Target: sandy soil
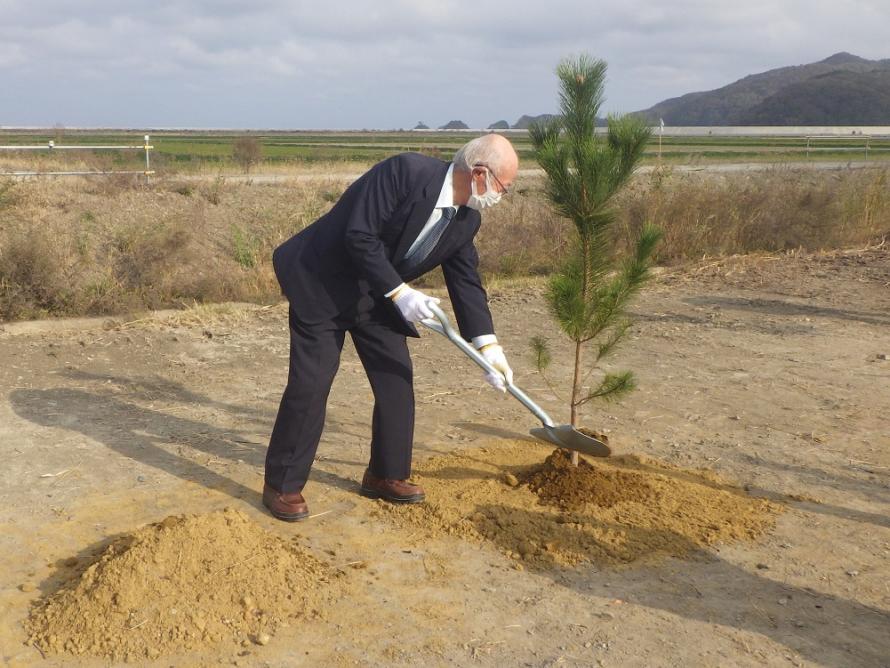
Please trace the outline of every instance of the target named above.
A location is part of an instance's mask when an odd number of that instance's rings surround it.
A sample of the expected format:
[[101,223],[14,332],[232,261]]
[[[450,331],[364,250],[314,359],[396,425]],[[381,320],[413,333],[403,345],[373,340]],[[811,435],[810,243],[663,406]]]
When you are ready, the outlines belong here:
[[[641,389],[618,405],[595,406],[586,418],[590,427],[606,433],[618,453],[643,455],[688,468],[706,468],[746,486],[751,494],[793,500],[767,536],[700,549],[690,558],[666,558],[618,567],[605,563],[521,565],[496,539],[477,541],[425,532],[356,493],[366,459],[372,395],[353,350],[346,350],[329,406],[328,424],[307,493],[313,518],[296,526],[275,522],[259,508],[263,454],[286,373],[286,309],[240,307],[147,317],[136,322],[68,321],[6,325],[0,335],[0,453],[0,660],[9,665],[108,665],[105,660],[50,656],[24,644],[29,607],[102,552],[114,537],[173,515],[235,507],[259,525],[308,549],[332,567],[347,571],[351,586],[320,616],[282,628],[265,645],[225,646],[159,659],[156,665],[363,665],[848,666],[890,666],[890,251],[877,250],[830,255],[732,259],[661,275],[639,301],[633,339],[614,363],[637,371]],[[523,438],[536,421],[516,401],[489,391],[475,367],[442,338],[430,333],[413,343],[419,408],[416,460],[506,444],[549,452]],[[492,305],[501,338],[513,361],[518,383],[560,419],[566,413],[533,370],[525,352],[530,334],[557,337],[536,284],[493,287]],[[568,361],[556,354],[555,379],[567,379]]]

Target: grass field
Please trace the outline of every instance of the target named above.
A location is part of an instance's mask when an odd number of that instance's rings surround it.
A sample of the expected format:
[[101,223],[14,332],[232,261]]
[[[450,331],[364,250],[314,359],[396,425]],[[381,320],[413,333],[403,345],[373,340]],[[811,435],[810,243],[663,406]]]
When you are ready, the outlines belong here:
[[[794,162],[810,160],[890,160],[890,137],[855,136],[811,139],[809,153],[807,137],[750,137],[728,136],[686,137],[665,136],[660,145],[655,135],[646,152],[645,163],[700,164],[727,162]],[[292,132],[252,133],[262,144],[263,161],[254,171],[322,163],[350,163],[371,164],[400,151],[417,151],[449,159],[457,148],[479,134],[475,132]],[[232,161],[232,143],[245,132],[156,132],[151,135],[153,167],[159,171],[182,172],[238,169]],[[53,157],[47,153],[4,151],[0,153],[0,173],[21,170],[25,164],[37,164],[42,169],[63,169],[75,163],[106,169],[140,168],[145,155],[138,151],[57,152]],[[0,145],[43,145],[52,139],[59,145],[141,144],[143,132],[97,132],[48,130],[42,132],[0,131]],[[524,169],[536,167],[528,138],[525,133],[511,133],[510,137],[517,149]]]

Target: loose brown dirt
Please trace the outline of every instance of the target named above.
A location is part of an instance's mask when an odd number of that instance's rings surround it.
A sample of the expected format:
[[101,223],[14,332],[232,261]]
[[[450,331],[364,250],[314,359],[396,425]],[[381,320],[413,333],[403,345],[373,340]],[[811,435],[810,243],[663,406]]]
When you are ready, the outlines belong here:
[[270,642],[272,634],[295,620],[322,616],[338,574],[299,545],[297,538],[285,540],[256,525],[244,512],[231,509],[203,515],[173,516],[115,539],[92,564],[35,607],[28,620],[29,642],[48,654],[67,653],[130,661],[152,659],[171,654]]
[[492,543],[509,557],[536,570],[592,562],[600,566],[613,566],[673,556],[683,558],[715,543],[757,538],[774,525],[775,516],[782,508],[774,502],[750,497],[743,489],[723,482],[705,472],[689,471],[637,456],[582,460],[577,468],[571,465],[570,456],[562,449],[550,453],[530,441],[515,441],[482,450],[433,458],[421,465],[414,476],[427,492],[428,502],[409,506],[380,505],[381,512],[432,537],[447,535]]
[[543,503],[566,509],[583,509],[587,504],[603,508],[610,508],[620,503],[653,503],[660,497],[651,481],[641,473],[624,471],[620,467],[631,461],[629,457],[617,458],[602,462],[594,463],[581,459],[576,467],[572,464],[571,455],[561,450],[557,450],[548,456],[543,465],[533,467],[525,476],[531,490],[536,493]]

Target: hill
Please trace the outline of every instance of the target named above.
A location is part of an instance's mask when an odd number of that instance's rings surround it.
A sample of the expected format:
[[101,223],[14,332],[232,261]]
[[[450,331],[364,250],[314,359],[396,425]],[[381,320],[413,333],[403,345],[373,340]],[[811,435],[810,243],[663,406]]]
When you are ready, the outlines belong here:
[[555,117],[553,114],[541,114],[536,116],[524,115],[520,117],[512,127],[514,129],[528,129],[531,123],[536,122],[545,122]]
[[[661,118],[669,125],[691,126],[712,125],[866,124],[861,119],[878,119],[873,122],[887,123],[889,114],[886,100],[890,92],[890,59],[869,60],[847,53],[839,53],[821,61],[805,65],[784,67],[749,76],[716,90],[692,93],[663,101],[646,110],[638,112],[654,124]],[[805,123],[794,119],[809,118]]]
[[864,72],[837,71],[814,77],[806,81],[788,86],[750,109],[739,117],[739,125],[890,125],[890,69]]
[[[521,116],[512,126],[506,126],[515,129],[528,129],[533,122],[547,122],[558,117],[554,114],[549,114],[545,113],[536,116],[526,115]],[[607,119],[598,117],[594,120],[597,126],[607,126]],[[505,123],[505,121],[499,121],[499,123]],[[489,128],[495,128],[494,124]]]

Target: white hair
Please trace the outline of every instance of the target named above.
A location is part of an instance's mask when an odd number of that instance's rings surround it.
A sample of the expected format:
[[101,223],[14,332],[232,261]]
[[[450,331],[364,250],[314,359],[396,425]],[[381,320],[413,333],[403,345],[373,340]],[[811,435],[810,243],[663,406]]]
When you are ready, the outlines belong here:
[[502,144],[492,138],[499,135],[486,135],[476,138],[463,145],[454,155],[452,162],[457,170],[467,172],[472,171],[473,167],[480,164],[487,165],[493,172],[500,172],[506,156]]

